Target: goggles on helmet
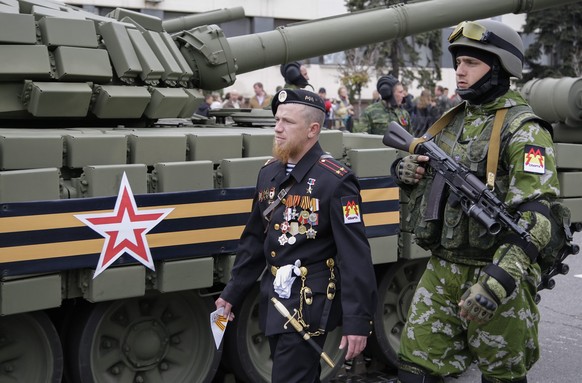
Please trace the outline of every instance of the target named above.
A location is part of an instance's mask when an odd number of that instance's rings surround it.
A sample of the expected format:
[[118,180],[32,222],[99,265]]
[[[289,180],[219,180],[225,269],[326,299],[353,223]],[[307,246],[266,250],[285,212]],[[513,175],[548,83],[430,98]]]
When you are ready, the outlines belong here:
[[468,39],[476,41],[485,44],[492,44],[511,53],[523,62],[524,57],[521,51],[517,47],[476,22],[464,21],[459,23],[448,38],[449,43],[452,43],[462,36],[466,37]]

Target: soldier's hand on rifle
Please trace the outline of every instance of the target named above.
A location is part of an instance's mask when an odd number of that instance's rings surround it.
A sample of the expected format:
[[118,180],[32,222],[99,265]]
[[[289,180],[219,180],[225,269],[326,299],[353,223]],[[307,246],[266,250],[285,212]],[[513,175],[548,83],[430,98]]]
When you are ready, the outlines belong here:
[[429,161],[429,156],[412,154],[402,158],[398,163],[396,167],[396,175],[398,179],[402,182],[406,184],[414,184],[418,183],[423,176],[425,172],[424,163]]
[[480,324],[486,323],[492,318],[500,303],[500,299],[485,285],[481,283],[476,283],[463,294],[459,303],[461,317],[471,321],[475,321]]

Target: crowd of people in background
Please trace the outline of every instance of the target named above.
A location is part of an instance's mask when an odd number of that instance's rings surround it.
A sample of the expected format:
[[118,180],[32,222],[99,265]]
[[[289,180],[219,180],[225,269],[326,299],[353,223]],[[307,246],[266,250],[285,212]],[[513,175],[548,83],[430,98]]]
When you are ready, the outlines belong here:
[[[373,134],[383,134],[379,126],[386,126],[386,121],[393,120],[405,125],[413,135],[420,136],[449,109],[458,104],[462,100],[455,94],[449,98],[448,88],[438,85],[431,89],[423,89],[416,98],[408,92],[408,87],[389,74],[380,78],[369,103],[358,115],[350,100],[350,95],[347,87],[343,85],[338,86],[336,97],[329,97],[326,88],[320,86],[318,93],[325,103],[325,116],[324,129],[334,129],[351,132],[365,132]],[[237,89],[230,89],[223,97],[217,92],[205,95],[205,100],[195,113],[208,118],[211,110],[220,109],[237,109],[241,108],[270,109],[273,95],[266,91],[264,85],[260,82],[254,82],[253,87],[254,96],[245,98]],[[274,91],[276,93],[283,88],[294,89],[314,88],[309,82],[309,76],[306,66],[296,62],[281,65],[281,72],[285,85],[278,85]],[[380,91],[380,86],[383,87],[384,97]]]

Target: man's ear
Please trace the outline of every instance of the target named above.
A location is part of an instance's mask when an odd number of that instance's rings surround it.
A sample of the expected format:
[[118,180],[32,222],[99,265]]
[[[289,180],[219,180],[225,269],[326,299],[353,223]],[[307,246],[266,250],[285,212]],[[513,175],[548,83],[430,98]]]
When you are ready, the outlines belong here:
[[319,123],[314,122],[312,123],[311,123],[309,127],[308,138],[310,138],[310,139],[317,136],[319,133],[321,129],[321,127]]

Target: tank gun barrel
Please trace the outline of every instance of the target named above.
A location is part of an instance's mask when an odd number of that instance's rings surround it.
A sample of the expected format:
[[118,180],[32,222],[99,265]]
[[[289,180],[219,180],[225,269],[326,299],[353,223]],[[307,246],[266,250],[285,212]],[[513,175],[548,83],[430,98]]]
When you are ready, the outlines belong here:
[[173,33],[194,28],[203,25],[215,24],[240,19],[245,17],[244,7],[238,7],[219,9],[207,12],[200,13],[162,21],[163,28],[169,33]]
[[[274,31],[228,38],[233,54],[237,58],[238,72],[244,73],[264,67],[341,51],[348,49],[455,25],[464,20],[481,19],[508,13],[525,13],[539,10],[558,5],[554,0],[514,1],[499,1],[465,0],[460,10],[458,0],[439,0],[402,4],[387,8],[380,8],[281,27]],[[577,2],[574,0],[557,2],[563,4]]]
[[[510,13],[526,13],[576,2],[580,0],[496,0],[484,2],[480,0],[465,0],[460,10],[458,0],[430,0],[397,5],[386,8],[379,8],[294,24],[271,31],[228,38],[219,38],[220,31],[206,29],[195,34],[185,33],[178,38],[186,48],[181,51],[195,67],[194,71],[200,73],[195,86],[205,89],[219,89],[230,85],[235,82],[236,75],[280,64],[336,52],[451,26],[465,20],[475,20]],[[190,48],[200,47],[202,39],[207,54]]]

